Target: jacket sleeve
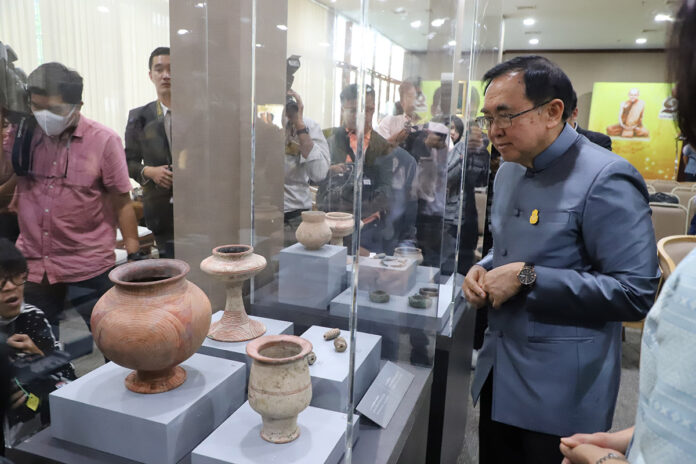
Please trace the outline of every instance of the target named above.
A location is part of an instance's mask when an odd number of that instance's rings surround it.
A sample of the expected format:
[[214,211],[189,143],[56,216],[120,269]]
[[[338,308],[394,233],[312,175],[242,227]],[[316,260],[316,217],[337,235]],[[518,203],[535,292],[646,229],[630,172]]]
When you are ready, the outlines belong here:
[[618,160],[606,166],[594,181],[585,200],[585,206],[581,218],[580,232],[591,267],[586,270],[559,269],[542,266],[536,266],[537,280],[535,286],[527,296],[527,309],[535,315],[563,320],[624,321],[639,320],[645,317],[654,300],[660,275],[657,262],[656,246],[646,186],[639,173],[624,160]]
[[125,150],[128,167],[129,177],[135,179],[138,183],[143,183],[141,176],[141,172],[143,168],[143,162],[142,147],[140,142],[143,129],[141,114],[142,108],[136,108],[129,112],[128,120],[125,133]]

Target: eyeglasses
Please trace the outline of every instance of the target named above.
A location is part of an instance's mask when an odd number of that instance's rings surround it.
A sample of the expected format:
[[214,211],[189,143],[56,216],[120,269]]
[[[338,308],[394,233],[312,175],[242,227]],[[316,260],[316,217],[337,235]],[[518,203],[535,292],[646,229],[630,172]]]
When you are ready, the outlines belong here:
[[548,101],[521,112],[510,115],[498,115],[494,117],[486,116],[477,117],[475,121],[482,130],[489,131],[494,122],[499,129],[505,129],[511,127],[513,119],[539,108],[551,102],[553,100],[548,100]]
[[27,281],[28,273],[23,273],[16,276],[0,278],[0,290],[4,289],[7,282],[12,282],[13,285],[17,287],[23,286]]

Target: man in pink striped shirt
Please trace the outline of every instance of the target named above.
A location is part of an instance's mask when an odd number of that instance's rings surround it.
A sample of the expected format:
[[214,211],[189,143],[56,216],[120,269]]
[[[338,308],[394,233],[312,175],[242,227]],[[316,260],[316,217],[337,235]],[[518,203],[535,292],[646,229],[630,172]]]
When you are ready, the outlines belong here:
[[137,253],[139,248],[136,219],[129,197],[130,186],[125,155],[120,139],[114,131],[80,114],[83,83],[80,75],[59,63],[45,63],[28,76],[30,106],[36,122],[32,136],[26,127],[18,129],[15,144],[22,144],[19,152],[16,148],[13,158],[17,182],[15,198],[20,229],[17,245],[27,259],[29,272],[25,295],[26,301],[42,309],[56,332],[66,299],[75,307],[88,325],[92,309],[97,300],[111,285],[107,275],[113,266],[117,223],[122,231],[128,253]]

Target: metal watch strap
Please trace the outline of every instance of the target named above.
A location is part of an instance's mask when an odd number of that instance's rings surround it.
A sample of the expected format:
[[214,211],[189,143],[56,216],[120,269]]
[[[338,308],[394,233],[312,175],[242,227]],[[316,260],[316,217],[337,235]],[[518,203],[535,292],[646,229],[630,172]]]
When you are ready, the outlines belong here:
[[611,452],[597,460],[595,464],[603,464],[605,461],[612,460],[624,462],[629,462],[628,459],[621,455]]
[[309,136],[309,130],[307,127],[303,127],[305,128],[299,129],[295,131],[296,135],[304,134],[308,134]]

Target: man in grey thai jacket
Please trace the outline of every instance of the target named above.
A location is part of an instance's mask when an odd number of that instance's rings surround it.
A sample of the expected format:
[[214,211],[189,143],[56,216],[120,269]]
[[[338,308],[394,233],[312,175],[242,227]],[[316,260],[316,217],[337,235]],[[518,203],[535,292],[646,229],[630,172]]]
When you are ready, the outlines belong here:
[[463,287],[467,300],[477,308],[490,303],[489,324],[471,388],[474,401],[481,399],[480,426],[480,463],[559,463],[563,458],[559,450],[560,436],[608,430],[611,426],[619,385],[621,353],[621,321],[642,320],[652,304],[659,279],[655,242],[646,186],[640,174],[622,158],[588,141],[567,124],[573,88],[566,74],[553,63],[539,56],[522,56],[497,65],[485,74],[485,104],[478,122],[504,160],[495,179],[492,212],[493,250],[468,272]]

